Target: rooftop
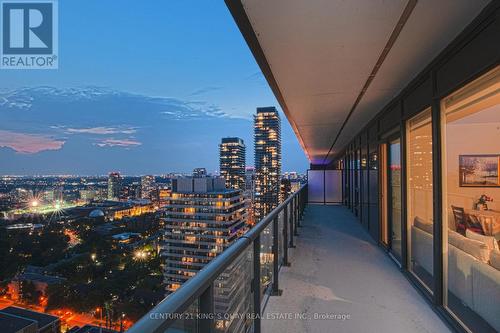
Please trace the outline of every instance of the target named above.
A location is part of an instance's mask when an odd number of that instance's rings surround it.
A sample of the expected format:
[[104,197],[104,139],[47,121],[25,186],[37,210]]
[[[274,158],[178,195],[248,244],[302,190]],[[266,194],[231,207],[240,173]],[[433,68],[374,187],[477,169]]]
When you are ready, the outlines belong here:
[[32,320],[0,312],[0,326],[2,329],[2,333],[16,333],[32,325],[36,326],[36,322]]
[[0,314],[5,314],[12,315],[16,316],[35,321],[38,323],[38,327],[41,329],[57,321],[60,321],[58,317],[43,313],[37,312],[22,308],[10,306],[1,310],[0,309]]
[[113,239],[118,240],[127,240],[134,237],[138,237],[142,236],[138,233],[129,232],[125,232],[123,233],[117,234],[112,236]]
[[89,325],[85,325],[85,326],[78,328],[77,327],[73,328],[68,332],[70,333],[117,333],[117,331],[108,329],[102,328],[95,326]]
[[276,107],[272,106],[268,107],[257,107],[257,111],[256,109],[257,114],[262,113],[277,113]]
[[18,275],[16,279],[23,280],[36,281],[48,284],[56,284],[64,282],[67,279],[59,277],[48,275],[40,273],[30,272],[25,272],[23,273]]
[[244,144],[244,140],[238,137],[225,137],[227,138],[222,138],[221,142],[224,143],[237,143]]

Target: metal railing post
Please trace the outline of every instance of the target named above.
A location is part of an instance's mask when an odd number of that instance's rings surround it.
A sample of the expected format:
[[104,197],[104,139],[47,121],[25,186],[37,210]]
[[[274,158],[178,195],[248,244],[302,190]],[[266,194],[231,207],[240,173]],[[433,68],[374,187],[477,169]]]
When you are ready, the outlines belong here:
[[293,207],[293,214],[294,230],[294,234],[295,236],[299,236],[298,229],[298,199],[296,195],[293,200],[293,204],[292,209]]
[[293,198],[288,204],[286,209],[289,210],[290,215],[289,213],[287,224],[288,222],[290,229],[290,248],[294,248],[295,247],[294,242],[294,234],[295,236],[293,217]]
[[271,296],[281,296],[282,292],[279,288],[279,232],[280,232],[279,228],[279,224],[278,217],[279,219],[279,214],[273,219],[273,248],[272,246],[273,254],[273,278],[272,291]]
[[302,214],[302,208],[301,210],[302,204],[302,191],[299,191],[297,197],[298,202],[297,209],[297,216],[298,214],[297,221],[298,227],[300,227],[302,226],[300,220],[301,222]]
[[308,185],[305,186],[305,187],[300,190],[304,191],[304,205],[303,210],[306,210],[306,207],[309,202],[309,192],[307,188]]
[[261,276],[260,257],[260,235],[255,238],[253,245],[253,265],[254,271],[253,284],[252,288],[254,295],[253,299],[254,317],[254,333],[261,333],[261,323],[260,319],[261,313],[261,281],[260,274]]
[[283,211],[283,266],[289,267],[290,265],[289,261],[288,260],[288,248],[289,244],[288,235],[288,206],[286,206]]
[[300,211],[300,218],[303,218],[304,216],[304,211],[306,208],[307,201],[307,196],[306,192],[308,191],[304,191],[302,188],[301,193],[301,197],[300,195],[301,200]]
[[214,288],[212,283],[201,295],[199,299],[199,311],[201,315],[201,319],[198,319],[199,325],[199,331],[202,332],[213,333],[214,331]]

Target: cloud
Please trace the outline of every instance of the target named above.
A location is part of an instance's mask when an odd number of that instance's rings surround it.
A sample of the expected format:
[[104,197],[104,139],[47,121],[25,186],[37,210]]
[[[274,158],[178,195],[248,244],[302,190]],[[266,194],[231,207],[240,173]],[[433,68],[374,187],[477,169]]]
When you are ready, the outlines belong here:
[[222,87],[216,86],[209,86],[204,88],[198,89],[191,93],[189,96],[196,96],[204,94],[208,92],[215,91],[222,89]]
[[58,126],[52,128],[59,128],[63,129],[66,134],[90,134],[101,135],[124,134],[133,134],[137,132],[137,129],[133,127],[127,127],[123,126],[119,127],[107,127],[103,126],[83,128],[67,128],[63,126],[59,127]]
[[3,130],[0,130],[0,147],[7,147],[12,149],[19,153],[26,154],[34,154],[42,151],[51,150],[60,150],[66,141],[54,139],[48,136],[42,135],[31,134],[21,133]]
[[126,148],[135,147],[142,145],[142,143],[133,139],[106,139],[96,143],[97,146],[102,147],[122,147]]

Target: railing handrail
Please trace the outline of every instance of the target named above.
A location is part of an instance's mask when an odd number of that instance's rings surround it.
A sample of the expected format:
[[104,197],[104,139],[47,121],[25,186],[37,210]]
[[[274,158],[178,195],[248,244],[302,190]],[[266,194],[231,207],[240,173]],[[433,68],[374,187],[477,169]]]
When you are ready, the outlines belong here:
[[[260,234],[264,229],[268,227],[271,223],[308,184],[303,184],[300,188],[274,209],[260,221],[219,255],[212,260],[193,277],[188,280],[176,291],[164,299],[132,326],[126,333],[163,332],[176,321],[176,317],[167,315],[184,313],[191,304],[218,278],[220,274],[240,256],[252,243]],[[161,319],[154,319],[156,314],[167,314]]]

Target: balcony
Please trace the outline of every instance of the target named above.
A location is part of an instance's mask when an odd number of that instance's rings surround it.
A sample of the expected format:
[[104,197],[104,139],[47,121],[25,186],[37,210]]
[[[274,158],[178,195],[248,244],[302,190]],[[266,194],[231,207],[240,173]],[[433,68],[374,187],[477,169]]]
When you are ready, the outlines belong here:
[[[283,290],[282,297],[271,297],[265,308],[265,314],[295,313],[308,315],[313,320],[262,320],[262,332],[343,332],[446,332],[450,331],[426,303],[424,299],[401,273],[396,265],[372,239],[349,210],[341,206],[308,205],[305,212],[296,247],[291,253],[290,260],[293,264],[289,267],[283,267],[280,273],[280,286]],[[323,318],[314,320],[315,315]]]
[[128,333],[199,332],[379,332],[387,331],[412,332],[449,332],[449,330],[402,274],[398,267],[368,235],[348,210],[341,206],[308,205],[307,185],[303,187],[288,199],[174,293],[159,304],[130,329]]

